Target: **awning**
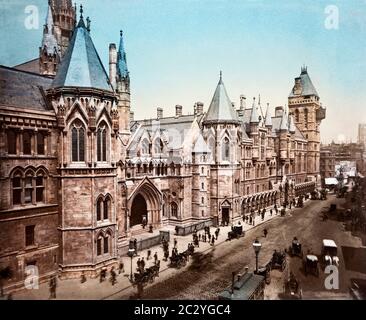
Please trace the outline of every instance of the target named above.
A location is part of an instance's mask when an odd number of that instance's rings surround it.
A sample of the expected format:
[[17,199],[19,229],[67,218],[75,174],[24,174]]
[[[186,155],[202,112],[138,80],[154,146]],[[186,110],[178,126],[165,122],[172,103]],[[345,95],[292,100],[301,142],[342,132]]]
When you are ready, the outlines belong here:
[[336,185],[338,184],[338,180],[335,178],[325,178],[325,184],[328,185]]

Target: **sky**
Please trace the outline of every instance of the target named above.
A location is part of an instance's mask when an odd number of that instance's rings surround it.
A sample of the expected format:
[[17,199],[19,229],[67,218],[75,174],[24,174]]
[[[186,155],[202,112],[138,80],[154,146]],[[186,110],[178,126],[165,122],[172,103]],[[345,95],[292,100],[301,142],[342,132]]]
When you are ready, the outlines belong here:
[[[225,86],[231,99],[238,107],[240,94],[245,94],[249,107],[253,97],[260,94],[262,104],[270,103],[272,110],[275,106],[287,104],[287,98],[293,86],[295,77],[299,76],[302,65],[306,65],[310,76],[320,96],[320,100],[327,111],[327,116],[321,125],[321,138],[324,143],[357,140],[357,123],[366,123],[366,0],[316,0],[229,0],[77,0],[84,5],[84,17],[89,16],[91,20],[91,36],[107,71],[109,43],[119,43],[119,30],[123,29],[126,52],[131,81],[131,107],[137,119],[156,117],[156,107],[164,108],[164,116],[174,115],[176,103],[183,106],[183,113],[193,113],[194,102],[202,101],[207,112],[222,69]],[[12,66],[37,57],[47,10],[47,0],[0,0],[0,65]],[[35,6],[39,14],[39,28],[31,29],[25,25],[29,18],[29,6]]]

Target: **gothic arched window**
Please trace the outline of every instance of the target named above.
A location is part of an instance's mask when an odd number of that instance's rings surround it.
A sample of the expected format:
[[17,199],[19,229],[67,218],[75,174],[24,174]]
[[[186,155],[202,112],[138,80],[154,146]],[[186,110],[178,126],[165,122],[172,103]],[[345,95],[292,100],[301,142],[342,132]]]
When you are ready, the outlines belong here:
[[308,128],[308,111],[306,108],[304,111],[304,122],[305,128]]
[[81,124],[81,123],[77,121],[73,124],[72,129],[72,161],[75,162],[81,162],[85,161],[85,130]]
[[7,133],[7,140],[8,154],[16,154],[17,152],[16,147],[16,132],[13,130],[9,130]]
[[178,207],[176,203],[174,202],[172,202],[171,205],[171,214],[173,217],[177,217],[178,213]]
[[223,140],[222,149],[222,160],[227,161],[231,160],[230,159],[230,143],[228,138],[226,138]]
[[150,150],[149,143],[148,139],[145,138],[142,142],[141,147],[142,151],[143,152],[141,153],[146,155],[150,153]]
[[97,131],[97,161],[103,161],[103,162],[107,161],[107,150],[106,152],[107,146],[107,137],[106,139],[107,134],[107,130],[105,125],[102,125],[101,127],[100,125]]
[[297,108],[295,111],[295,121],[296,123],[300,122],[299,117],[299,111]]
[[154,143],[154,153],[157,154],[163,153],[164,147],[164,145],[161,139],[159,138],[157,138]]

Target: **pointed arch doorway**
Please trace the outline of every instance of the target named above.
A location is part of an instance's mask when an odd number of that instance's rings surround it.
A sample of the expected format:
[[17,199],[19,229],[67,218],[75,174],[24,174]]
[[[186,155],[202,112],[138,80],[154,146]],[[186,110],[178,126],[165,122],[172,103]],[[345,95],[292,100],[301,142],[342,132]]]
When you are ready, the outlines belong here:
[[152,181],[146,177],[135,188],[128,199],[128,210],[130,213],[128,219],[128,227],[136,232],[139,228],[136,226],[141,226],[143,221],[144,217],[146,218],[146,224],[151,225],[155,228],[160,226],[161,220],[162,198],[162,194]]
[[140,194],[138,194],[134,199],[132,203],[131,212],[130,227],[132,227],[136,225],[141,225],[145,216],[146,219],[146,223],[148,223],[148,217],[147,204],[145,198]]

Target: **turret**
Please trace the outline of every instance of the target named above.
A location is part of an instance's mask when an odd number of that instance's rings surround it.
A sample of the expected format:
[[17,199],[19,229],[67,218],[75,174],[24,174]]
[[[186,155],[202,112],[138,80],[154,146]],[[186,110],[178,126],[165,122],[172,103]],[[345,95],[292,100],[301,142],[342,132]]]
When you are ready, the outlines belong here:
[[60,61],[61,53],[60,47],[55,36],[54,29],[54,25],[52,11],[49,3],[47,13],[46,22],[44,26],[43,33],[42,44],[40,48],[40,60],[39,58],[40,73],[46,75],[54,76],[56,73],[58,65]]

